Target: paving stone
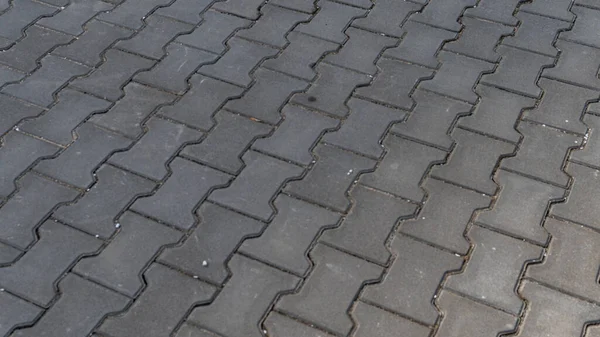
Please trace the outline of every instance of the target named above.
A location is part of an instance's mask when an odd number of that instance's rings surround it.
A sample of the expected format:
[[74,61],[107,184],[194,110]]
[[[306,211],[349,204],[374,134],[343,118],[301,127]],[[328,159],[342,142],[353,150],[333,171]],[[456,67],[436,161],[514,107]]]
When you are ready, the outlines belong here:
[[561,132],[539,125],[527,123],[523,123],[517,128],[524,136],[523,142],[515,157],[507,158],[502,161],[502,167],[512,170],[553,183],[563,186],[567,185],[569,178],[562,170],[563,163],[570,147],[578,146],[582,141],[581,137]]
[[420,181],[427,172],[429,166],[444,159],[447,153],[444,151],[391,135],[384,140],[384,145],[387,150],[386,154],[374,173],[367,173],[361,176],[360,183],[415,201],[421,201],[424,195],[423,191],[420,187]]
[[[556,204],[552,208],[551,213],[566,219],[598,229],[600,229],[600,209],[596,208],[596,194],[600,185],[600,171],[595,169],[573,163],[569,163],[565,169],[574,179],[569,195],[565,203]],[[585,212],[580,211],[585,209]]]
[[483,83],[495,86],[519,94],[535,98],[539,97],[542,91],[536,84],[538,77],[544,66],[548,66],[553,64],[555,58],[501,45],[496,50],[503,56],[494,74],[487,74],[482,76],[481,81]]
[[174,100],[175,96],[159,90],[133,82],[129,82],[123,89],[125,94],[110,110],[105,113],[94,115],[87,121],[103,127],[123,134],[132,138],[137,138],[143,131],[141,124],[159,105],[168,103]]
[[0,94],[0,110],[2,110],[2,114],[0,114],[0,136],[6,133],[10,130],[22,119],[39,115],[44,110],[19,100],[14,99],[4,94]]
[[168,172],[166,166],[169,159],[184,144],[201,138],[202,133],[179,124],[172,123],[168,121],[157,118],[152,118],[147,122],[148,131],[132,148],[127,151],[114,154],[110,159],[110,162],[139,173],[156,180],[162,180]]
[[244,164],[241,159],[242,154],[250,145],[253,139],[262,135],[268,134],[271,129],[268,125],[262,124],[242,116],[230,113],[226,111],[220,111],[214,116],[217,123],[215,127],[200,144],[194,144],[186,146],[182,152],[186,156],[228,172],[235,174],[243,168]]
[[232,253],[244,238],[258,234],[265,225],[261,222],[213,204],[209,203],[203,203],[197,212],[200,222],[198,226],[181,246],[165,249],[158,259],[163,262],[194,275],[217,284],[221,284],[225,281],[229,274],[226,264]]
[[203,20],[199,26],[190,34],[181,35],[177,37],[176,41],[187,45],[216,53],[222,53],[225,49],[225,41],[237,30],[250,25],[252,21],[234,16],[212,11],[209,11],[203,14]]
[[320,63],[317,67],[317,72],[319,75],[308,90],[304,93],[298,93],[292,97],[291,102],[299,104],[325,112],[339,117],[343,117],[347,115],[349,111],[345,103],[354,90],[359,85],[363,85],[368,84],[371,78],[369,75],[356,72],[324,63]]
[[230,179],[228,175],[207,167],[180,158],[176,158],[171,162],[170,167],[173,173],[159,189],[156,193],[148,197],[138,199],[131,207],[134,210],[165,222],[169,224],[185,230],[194,225],[195,219],[193,215],[195,206],[210,192],[212,188],[218,186],[226,184]]
[[542,227],[549,201],[560,199],[566,193],[563,189],[524,177],[507,171],[499,170],[495,179],[502,188],[496,197],[496,201],[492,209],[477,214],[476,221],[503,232],[509,233],[517,237],[525,238],[543,245],[547,242],[548,234]]
[[18,70],[29,73],[35,70],[38,66],[36,61],[46,54],[49,50],[57,45],[67,43],[74,38],[72,36],[50,30],[35,25],[28,28],[25,37],[9,49],[4,51],[0,52],[0,62]]
[[473,245],[468,263],[460,274],[453,275],[446,280],[445,287],[492,305],[496,308],[500,308],[517,316],[525,303],[515,294],[514,288],[520,277],[524,264],[528,261],[541,258],[542,254],[542,248],[474,225],[467,234]]
[[442,51],[439,54],[438,58],[442,63],[440,68],[432,79],[423,81],[419,87],[474,104],[477,102],[478,97],[473,90],[482,73],[493,70],[494,64],[456,54]]
[[271,205],[271,200],[276,192],[280,189],[281,185],[288,179],[299,176],[303,170],[299,167],[253,151],[247,151],[242,158],[246,166],[228,188],[216,190],[211,193],[209,199],[228,206],[245,213],[267,220],[272,216],[273,212]]
[[152,15],[145,19],[146,26],[137,33],[133,38],[120,41],[115,46],[120,49],[152,58],[160,59],[164,54],[164,46],[179,34],[192,30],[195,26],[157,15]]
[[531,110],[526,110],[522,116],[527,119],[569,131],[585,134],[587,130],[586,126],[580,119],[585,109],[586,102],[598,97],[597,91],[571,85],[561,82],[550,80],[542,77],[538,82],[544,93],[541,101],[535,109]]
[[113,5],[97,0],[92,1],[86,0],[71,0],[69,5],[52,17],[43,18],[37,22],[39,25],[72,35],[78,35],[84,33],[83,25],[98,13],[112,9]]
[[407,18],[416,11],[420,10],[423,6],[418,4],[404,1],[384,0],[380,0],[372,8],[365,18],[357,18],[352,22],[352,26],[357,27],[374,32],[380,32],[389,35],[399,37],[403,34],[403,30],[401,27]]
[[560,36],[563,39],[595,47],[600,49],[600,38],[597,37],[597,33],[600,28],[600,7],[596,0],[596,9],[577,6],[571,6],[573,7],[569,10],[576,15],[576,20],[571,30],[563,32]]
[[228,0],[221,2],[215,3],[211,8],[227,13],[228,13],[254,20],[258,19],[260,15],[259,9],[263,3],[263,0]]
[[201,20],[201,16],[204,12],[213,2],[212,0],[177,0],[169,6],[157,9],[154,13],[158,15],[169,17],[175,19],[192,24],[198,24]]
[[457,337],[462,336],[490,336],[499,334],[501,332],[513,331],[517,322],[517,318],[501,311],[473,301],[446,290],[441,292],[437,302],[443,316],[443,318],[437,332],[439,336]]
[[132,198],[140,194],[150,192],[154,187],[154,183],[130,173],[118,169],[107,165],[103,165],[96,172],[98,181],[83,197],[73,204],[59,208],[53,215],[56,218],[76,227],[102,238],[107,238],[113,234],[116,230],[114,223],[116,218],[124,208],[128,205]]
[[467,7],[475,6],[478,2],[474,0],[432,0],[424,7],[423,11],[411,17],[412,20],[424,23],[449,30],[458,32],[462,26],[458,21]]
[[595,89],[600,89],[600,80],[598,77],[598,70],[600,63],[600,50],[590,47],[562,40],[556,40],[556,47],[562,52],[555,67],[551,68],[545,69],[543,73],[544,77],[560,80],[569,83],[583,86]]
[[339,130],[324,135],[323,141],[369,156],[376,158],[380,157],[383,153],[383,148],[380,141],[392,123],[401,121],[407,115],[404,111],[391,108],[364,100],[355,98],[351,98],[348,103],[351,111],[349,116],[342,124]]
[[208,130],[212,127],[214,122],[212,117],[220,108],[227,101],[242,94],[243,89],[228,83],[200,75],[193,75],[190,80],[191,88],[183,97],[174,104],[162,107],[158,110],[158,114],[174,120],[179,121],[200,129]]
[[303,0],[273,0],[269,2],[271,3],[280,6],[292,9],[303,12],[309,13],[313,13],[316,9],[314,2]]
[[573,162],[582,163],[596,168],[600,168],[600,117],[595,115],[585,114],[583,118],[584,122],[591,128],[588,137],[587,142],[584,148],[576,151],[571,152],[569,160]]
[[47,306],[56,294],[54,283],[69,267],[77,258],[83,254],[96,252],[101,246],[101,241],[74,229],[50,220],[41,225],[38,230],[39,241],[13,265],[4,268],[0,274],[0,283],[5,288],[41,306]]
[[[5,265],[6,265],[13,263],[22,253],[22,251],[12,247],[3,243],[0,243],[0,264]],[[2,326],[6,327],[6,323]],[[0,301],[2,301],[1,298]]]
[[521,288],[520,293],[528,302],[529,307],[522,321],[518,336],[524,336],[539,337],[551,335],[562,336],[573,336],[582,335],[586,323],[597,320],[600,315],[600,307],[594,304],[574,298],[530,281],[523,281]]
[[3,205],[0,211],[0,219],[3,224],[3,230],[0,236],[3,240],[17,247],[24,249],[30,245],[36,238],[35,229],[41,221],[45,219],[52,209],[59,203],[71,201],[78,195],[77,191],[69,189],[56,183],[31,173],[28,173],[19,180],[17,184],[19,191]]
[[481,0],[474,7],[466,9],[464,13],[465,16],[471,16],[480,18],[485,20],[502,23],[502,24],[515,26],[520,21],[512,15],[515,12],[516,8],[523,0],[494,1],[495,0]]
[[443,165],[433,167],[430,174],[475,190],[492,195],[498,186],[491,180],[491,175],[499,156],[513,152],[514,146],[510,144],[461,129],[455,128],[451,136],[457,143],[447,163]]
[[367,304],[358,301],[352,313],[357,323],[357,328],[354,336],[359,337],[365,337],[374,335],[384,337],[392,337],[401,334],[414,337],[427,337],[430,333],[430,329],[409,320]]
[[268,336],[283,336],[285,335],[303,337],[332,337],[334,336],[309,326],[276,312],[271,311],[264,322],[264,327]]
[[408,21],[403,26],[403,31],[406,33],[397,47],[388,49],[384,51],[383,56],[398,59],[431,68],[437,68],[439,64],[437,57],[437,52],[445,42],[454,38],[457,34],[453,32],[412,21]]
[[9,68],[0,65],[0,83],[3,83],[3,85],[10,82],[14,82],[18,81],[22,79],[26,76],[25,74]]
[[542,15],[566,21],[573,21],[575,17],[573,13],[570,11],[572,0],[537,0],[539,1],[523,3],[519,8],[519,12],[525,12]]
[[[126,212],[119,220],[120,230],[115,237],[102,251],[99,255],[83,259],[74,267],[74,271],[113,289],[132,297],[136,296],[144,285],[140,275],[148,263],[163,245],[176,243],[183,235],[182,233],[130,212]],[[114,261],[120,261],[116,265]]]
[[41,66],[37,71],[23,80],[22,82],[5,86],[2,91],[9,94],[23,99],[41,106],[46,106],[54,102],[54,93],[66,84],[71,78],[87,73],[90,69],[87,67],[58,57],[53,55],[47,55],[40,60]]
[[287,40],[291,43],[281,52],[277,58],[265,60],[261,66],[265,68],[274,70],[304,79],[308,81],[312,80],[316,75],[313,67],[324,53],[336,50],[340,45],[300,33],[291,31],[287,36]]
[[109,154],[116,150],[125,148],[131,144],[130,140],[122,136],[102,130],[89,123],[85,123],[75,130],[78,136],[76,141],[57,157],[52,159],[42,160],[35,166],[35,170],[49,176],[59,180],[84,189],[88,187],[94,182],[93,171]]
[[92,72],[88,76],[74,80],[71,85],[84,91],[91,93],[108,100],[113,101],[120,99],[123,95],[122,89],[133,76],[139,71],[148,69],[155,63],[151,60],[135,55],[114,49],[110,49],[105,53],[106,61]]
[[286,270],[293,272],[298,275],[303,275],[312,267],[306,256],[311,244],[322,229],[338,223],[340,216],[330,211],[302,201],[280,194],[273,204],[278,212],[261,237],[246,239],[239,248],[241,252]]
[[17,132],[10,132],[2,139],[3,143],[0,149],[0,161],[2,164],[0,167],[0,197],[5,197],[12,193],[15,188],[14,182],[17,177],[38,158],[49,156],[57,152],[60,148],[32,137],[27,136]]
[[313,167],[302,180],[289,182],[284,191],[290,192],[324,206],[330,207],[336,210],[343,211],[347,209],[350,205],[349,199],[346,195],[346,192],[361,173],[363,171],[374,168],[376,162],[371,159],[365,158],[338,148],[326,145],[318,145],[313,151],[318,159]]
[[403,222],[400,228],[401,232],[426,241],[455,252],[464,255],[468,252],[470,246],[464,236],[464,232],[474,210],[490,205],[490,199],[476,192],[434,179],[427,179],[423,185],[428,194],[428,198],[420,212],[418,217]]
[[[553,45],[555,39],[558,32],[570,27],[570,23],[563,21],[524,12],[520,12],[515,15],[520,20],[520,25],[514,36],[506,37],[502,42],[502,44],[516,47],[554,57],[558,54],[558,50]],[[561,37],[564,37],[565,33],[561,33]]]
[[281,112],[285,118],[272,135],[266,138],[258,139],[254,142],[253,147],[261,151],[302,164],[307,165],[313,160],[311,150],[315,143],[319,140],[320,136],[325,130],[334,128],[338,124],[337,120],[308,110],[298,106],[290,105],[285,105]]
[[0,36],[13,40],[17,40],[23,36],[23,30],[38,18],[55,13],[57,9],[53,7],[45,5],[39,2],[35,2],[30,0],[22,0],[15,3],[14,1],[10,2],[11,6],[9,10],[0,14]]
[[484,85],[476,86],[475,92],[480,96],[480,101],[476,106],[472,115],[459,119],[458,124],[465,127],[496,137],[514,142],[518,142],[521,136],[515,129],[515,124],[524,108],[534,107],[536,102],[534,99],[511,93],[507,91]]
[[69,273],[58,285],[61,295],[57,301],[42,317],[33,327],[16,331],[12,336],[18,337],[33,336],[66,337],[87,336],[101,319],[107,314],[124,309],[129,299],[75,275]]
[[173,0],[129,0],[123,2],[113,10],[107,13],[102,13],[97,16],[98,19],[132,29],[137,30],[143,27],[145,21],[144,20],[155,8],[169,4]]
[[273,48],[238,38],[231,38],[228,42],[229,50],[214,64],[204,66],[200,68],[199,73],[210,76],[241,86],[247,86],[251,84],[254,79],[249,75],[255,67],[265,58],[277,55],[277,50]]
[[[553,286],[575,295],[595,301],[600,300],[600,289],[598,289],[597,278],[598,267],[596,262],[600,259],[598,247],[599,241],[597,232],[576,224],[548,218],[544,226],[552,236],[543,264],[533,264],[527,269],[526,276]],[[577,282],[572,281],[577,278]]]
[[132,31],[96,20],[92,20],[87,23],[85,32],[70,44],[64,46],[60,46],[53,50],[53,54],[67,58],[84,64],[91,67],[96,65],[102,61],[101,54],[113,43],[119,39],[125,38],[133,34]]
[[198,307],[193,310],[188,319],[222,335],[237,337],[263,336],[259,327],[259,323],[270,307],[275,298],[280,292],[293,290],[298,282],[299,278],[245,257],[238,255],[234,255],[228,265],[232,273],[232,277],[210,306]]
[[[497,44],[503,36],[513,33],[514,28],[506,26],[502,24],[490,21],[486,21],[465,16],[461,21],[464,26],[464,28],[459,39],[449,42],[444,45],[444,50],[447,50],[468,56],[481,59],[490,62],[498,62],[500,56],[495,49]],[[517,34],[521,33],[519,28]],[[508,41],[506,37],[503,42]],[[522,23],[521,27],[526,24]]]
[[225,108],[235,112],[250,116],[256,119],[272,124],[276,124],[281,118],[279,111],[293,93],[306,89],[309,85],[307,82],[265,69],[259,68],[253,73],[253,77],[256,81],[243,97],[227,102]]
[[298,25],[294,30],[301,32],[336,43],[344,43],[348,37],[344,33],[347,26],[351,23],[352,19],[362,16],[367,12],[365,10],[325,0],[318,0],[317,5],[320,9],[310,22]]
[[19,325],[23,325],[34,321],[36,317],[40,314],[42,310],[34,305],[23,300],[6,292],[2,291],[0,294],[0,333],[4,336],[8,336],[8,334],[11,330]]
[[341,335],[347,335],[354,325],[347,312],[360,288],[364,282],[378,278],[381,274],[382,268],[366,261],[341,252],[319,243],[309,254],[315,265],[311,273],[298,293],[282,296],[275,307],[279,310],[301,318],[306,321]]
[[272,5],[268,3],[261,8],[261,17],[251,28],[242,30],[237,33],[237,36],[260,42],[277,47],[284,47],[288,42],[286,38],[286,33],[299,23],[309,19],[310,15]]
[[143,275],[148,285],[142,294],[124,314],[106,319],[99,329],[100,332],[105,332],[111,336],[120,337],[139,335],[150,337],[167,336],[172,332],[192,305],[207,302],[212,298],[215,288],[196,279],[184,275],[167,267],[153,263]]
[[38,117],[33,119],[26,120],[19,125],[19,129],[23,131],[65,146],[73,142],[74,138],[72,134],[73,130],[89,116],[94,113],[98,112],[105,111],[110,107],[110,102],[70,89],[64,89],[58,95],[58,103]]
[[[404,109],[411,109],[414,103],[410,96],[412,91],[420,79],[430,76],[433,72],[431,70],[411,64],[389,59],[381,59],[377,64],[380,71],[370,86],[358,88],[356,91],[357,95],[365,97],[382,103],[387,104]],[[398,77],[403,78],[402,82],[397,81]]]
[[377,70],[375,62],[382,51],[387,47],[391,47],[396,44],[397,39],[373,33],[363,30],[350,27],[345,30],[345,34],[349,36],[349,40],[345,43],[338,53],[329,55],[323,60],[326,62],[365,73],[375,74]]
[[391,248],[396,258],[381,283],[367,286],[363,292],[361,298],[397,313],[410,317],[427,324],[433,324],[439,315],[431,302],[446,271],[459,269],[462,263],[462,258],[437,249],[404,236],[398,236],[392,241]]
[[323,232],[319,241],[324,242],[381,264],[387,263],[390,254],[386,247],[386,241],[400,219],[415,214],[416,206],[405,201],[362,186],[358,184],[351,193],[354,202],[352,208],[339,227]]
[[137,81],[178,94],[183,94],[188,88],[188,78],[202,65],[215,60],[217,56],[211,53],[199,50],[175,43],[171,43],[166,47],[167,55],[152,70],[139,73],[133,78]]
[[415,100],[417,104],[407,121],[393,125],[390,131],[415,139],[444,148],[448,149],[452,146],[453,142],[449,135],[450,131],[458,117],[468,113],[471,109],[470,105],[456,100],[450,99],[440,95],[422,90],[417,90],[411,97]]

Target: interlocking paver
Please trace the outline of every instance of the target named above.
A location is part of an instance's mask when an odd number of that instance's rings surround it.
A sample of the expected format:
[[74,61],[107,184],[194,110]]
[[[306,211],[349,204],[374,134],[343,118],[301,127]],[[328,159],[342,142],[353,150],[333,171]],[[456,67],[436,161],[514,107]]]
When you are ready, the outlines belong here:
[[[297,177],[303,172],[300,167],[288,163],[259,153],[254,151],[247,151],[242,158],[246,166],[239,176],[232,182],[230,186],[224,189],[215,190],[211,195],[209,199],[228,206],[240,211],[266,220],[272,216],[273,212],[271,205],[271,200],[273,196],[287,179]],[[258,189],[253,187],[261,187]]]
[[3,94],[0,94],[0,108],[3,112],[0,116],[0,135],[3,135],[11,129],[21,120],[28,117],[33,117],[39,115],[43,110],[39,108],[22,101],[15,99]]
[[595,48],[562,40],[558,40],[555,44],[557,48],[562,52],[557,62],[555,67],[544,70],[542,75],[549,78],[559,80],[576,85],[585,86],[594,89],[600,89],[600,80],[598,77],[598,69],[600,65],[600,50]]
[[472,16],[484,19],[486,20],[498,22],[507,25],[515,25],[518,23],[518,19],[513,14],[518,4],[524,1],[522,0],[495,1],[493,0],[480,0],[475,7],[467,9],[464,14],[466,16]]
[[201,222],[181,246],[166,249],[158,258],[162,263],[166,263],[200,278],[218,284],[222,284],[229,274],[226,264],[232,253],[244,238],[258,234],[265,225],[261,222],[224,208],[210,203],[203,203],[197,212]]
[[204,14],[202,23],[190,34],[181,35],[175,40],[187,45],[216,53],[220,53],[226,49],[225,40],[237,30],[250,25],[252,21],[234,16],[212,11],[209,11]]
[[73,35],[78,35],[84,32],[83,25],[89,20],[97,14],[112,9],[114,6],[108,3],[97,0],[90,1],[76,0],[71,0],[69,4],[65,8],[55,15],[40,19],[37,23],[42,26],[47,27],[62,32]]
[[8,335],[8,332],[19,325],[24,325],[31,322],[40,314],[42,310],[34,305],[23,300],[4,291],[0,292],[0,334],[4,335]]
[[[267,69],[259,68],[253,74],[255,81],[254,85],[246,92],[242,98],[231,100],[224,107],[232,111],[243,114],[268,123],[275,124],[279,121],[281,117],[279,111],[283,105],[293,93],[304,90],[308,87],[309,83]],[[264,94],[268,91],[268,95]]]
[[39,241],[13,265],[1,269],[0,276],[0,284],[7,289],[41,306],[46,307],[56,294],[54,284],[76,259],[82,255],[92,253],[99,249],[101,245],[101,241],[91,236],[59,223],[49,220],[38,228]]
[[266,331],[269,335],[276,336],[286,335],[287,334],[292,336],[331,337],[334,336],[301,323],[293,319],[276,312],[271,312],[264,322],[264,326]]
[[349,96],[358,85],[364,85],[368,84],[371,78],[369,75],[342,68],[324,63],[320,63],[315,69],[318,74],[317,78],[306,92],[296,94],[291,98],[291,102],[303,105],[307,107],[312,108],[340,117],[346,116],[348,112],[348,108],[346,102]]
[[501,188],[500,192],[496,195],[496,200],[492,209],[481,212],[476,216],[475,221],[500,231],[544,245],[548,238],[548,234],[542,227],[549,202],[560,199],[566,193],[563,189],[534,180],[515,173],[499,170],[495,178]]
[[423,197],[424,193],[420,186],[420,182],[430,165],[440,162],[445,158],[447,153],[441,150],[392,135],[389,135],[383,142],[387,152],[374,173],[366,173],[361,177],[360,182],[366,185],[406,198],[416,201],[420,201]]
[[313,160],[311,149],[319,139],[320,135],[328,129],[332,129],[338,125],[338,121],[334,119],[298,106],[286,105],[282,110],[282,114],[285,118],[272,135],[266,138],[258,139],[254,142],[253,148],[291,161],[307,165]]
[[411,113],[407,121],[393,125],[391,131],[398,134],[444,148],[449,149],[453,143],[449,133],[457,117],[467,113],[471,110],[471,106],[463,102],[451,99],[434,93],[421,90],[417,90],[411,97],[415,100],[417,105]]
[[355,98],[351,98],[348,103],[351,113],[341,126],[339,130],[325,134],[322,140],[327,143],[333,144],[352,151],[376,158],[380,157],[384,150],[380,141],[390,125],[403,119],[407,115],[405,111],[391,108],[364,100]]
[[168,160],[184,143],[201,139],[202,133],[180,124],[176,124],[159,118],[152,118],[146,125],[148,132],[130,149],[124,152],[119,152],[110,157],[110,162],[125,168],[157,180],[162,180],[168,172],[166,166]]
[[434,26],[457,32],[461,29],[461,24],[457,21],[466,8],[476,5],[478,1],[472,0],[434,0],[429,2],[422,12],[412,17],[413,20],[425,23]]
[[428,194],[428,198],[417,217],[403,222],[400,228],[401,232],[426,241],[461,254],[466,254],[470,246],[464,236],[464,232],[474,210],[488,206],[490,202],[489,198],[473,191],[466,189],[434,179],[427,179],[423,185]]
[[118,214],[131,202],[132,198],[137,195],[151,192],[155,184],[146,179],[108,165],[103,165],[96,172],[98,181],[83,197],[73,204],[61,207],[52,216],[79,229],[106,239],[116,231],[114,221]]
[[574,14],[570,10],[572,2],[571,0],[538,0],[534,2],[528,2],[524,3],[520,6],[519,11],[537,14],[559,19],[567,21],[572,21],[574,18]]
[[352,19],[362,16],[367,12],[365,10],[326,0],[318,0],[317,3],[319,10],[316,15],[312,18],[310,22],[298,25],[294,30],[301,32],[333,42],[338,43],[343,43],[348,37],[344,34],[345,28],[351,23]]
[[131,207],[134,210],[152,217],[182,229],[188,229],[193,225],[195,221],[193,213],[195,207],[208,193],[214,187],[226,184],[231,179],[228,175],[210,168],[180,158],[176,158],[169,164],[172,174],[158,191],[151,196],[138,199]]
[[249,146],[252,140],[257,137],[268,134],[272,127],[226,111],[220,111],[215,116],[216,126],[200,144],[194,144],[186,146],[182,152],[183,155],[206,164],[234,174],[238,172],[242,168],[244,164],[241,159],[241,155]]
[[519,293],[528,301],[529,308],[523,319],[521,324],[520,333],[516,336],[526,336],[539,337],[551,335],[564,336],[575,336],[583,334],[584,328],[584,324],[589,322],[596,321],[600,315],[600,306],[577,299],[530,281],[524,281]]
[[472,57],[482,59],[489,62],[497,62],[500,56],[495,49],[497,44],[502,36],[507,35],[513,32],[513,28],[503,25],[504,24],[468,17],[463,17],[462,21],[464,28],[459,39],[450,42],[444,45],[444,49]]
[[24,78],[26,75],[23,73],[10,68],[4,66],[0,66],[0,81],[4,84],[14,82],[16,82]]
[[52,308],[48,310],[36,324],[32,327],[16,331],[12,336],[24,336],[72,337],[88,335],[104,315],[121,310],[129,303],[127,298],[73,274],[69,274],[57,284],[62,294]]
[[302,276],[308,271],[311,265],[305,256],[311,244],[321,229],[335,225],[341,217],[333,212],[285,195],[280,195],[273,203],[278,212],[271,223],[260,237],[247,239],[240,247],[241,252]]
[[432,302],[438,286],[445,272],[458,269],[462,263],[462,258],[458,257],[453,254],[439,250],[423,243],[416,241],[404,236],[397,236],[391,244],[391,249],[394,253],[395,260],[380,284],[367,286],[361,298],[392,311],[412,318],[427,324],[433,324],[438,317],[438,313]]
[[583,117],[583,121],[590,127],[590,131],[587,143],[583,149],[572,152],[570,158],[572,162],[582,163],[596,168],[600,168],[600,117],[595,115],[587,114]]
[[0,36],[13,40],[16,40],[21,37],[25,28],[31,24],[31,22],[43,16],[51,15],[58,10],[54,7],[48,6],[42,3],[30,0],[23,0],[15,3],[11,2],[11,7],[0,15]]
[[147,284],[146,289],[142,294],[124,314],[107,318],[99,328],[100,332],[105,332],[112,336],[121,337],[136,335],[141,335],[151,337],[167,336],[172,332],[180,320],[191,306],[207,302],[213,295],[215,288],[205,283],[159,264],[152,264],[144,274],[144,278]]
[[[569,163],[565,169],[567,173],[575,179],[568,197],[565,203],[554,205],[551,211],[552,214],[598,229],[600,228],[600,209],[594,206],[600,180],[600,171],[595,169],[573,163]],[[580,210],[586,210],[584,213]]]
[[302,319],[342,335],[346,335],[351,330],[353,323],[348,314],[347,310],[364,282],[378,278],[381,274],[382,268],[366,261],[344,253],[319,243],[309,254],[315,265],[313,270],[305,282],[299,293],[283,296],[277,303],[275,307],[280,310],[302,318]]
[[301,22],[307,21],[310,17],[310,15],[268,4],[268,3],[261,8],[261,17],[251,28],[242,30],[237,33],[237,36],[260,42],[277,47],[284,47],[288,42],[285,36],[287,32],[291,30],[296,25]]
[[376,6],[373,7],[365,18],[358,18],[353,21],[352,26],[361,28],[369,31],[382,33],[394,36],[401,36],[403,33],[401,26],[408,17],[415,12],[421,9],[424,6],[414,3],[405,1],[383,0],[377,2]]
[[437,52],[445,42],[454,38],[457,34],[452,32],[413,21],[407,21],[402,28],[406,33],[397,47],[391,48],[384,51],[383,56],[402,60],[417,64],[431,68],[437,68],[439,64],[437,57]]
[[176,0],[175,2],[166,7],[162,7],[156,10],[154,13],[160,15],[176,19],[185,22],[192,24],[197,24],[201,20],[201,16],[204,11],[213,3],[213,0]]
[[5,197],[15,190],[15,180],[22,172],[39,158],[49,156],[57,152],[59,148],[51,144],[32,137],[27,136],[21,133],[12,131],[8,133],[2,140],[2,147],[0,147],[0,161],[2,164],[0,167],[0,197]]
[[170,0],[129,0],[121,2],[114,10],[107,13],[102,13],[96,17],[101,20],[132,29],[140,29],[144,24],[144,18],[154,9],[160,6],[164,6],[171,2]]
[[396,45],[397,39],[370,32],[363,30],[351,27],[345,30],[345,34],[349,36],[349,40],[344,45],[337,53],[328,55],[324,60],[326,62],[365,73],[374,74],[377,70],[375,65],[375,61],[383,49]]
[[259,8],[262,4],[264,0],[226,0],[226,1],[215,3],[212,8],[223,12],[232,14],[254,20],[258,19],[260,15]]
[[72,132],[75,128],[89,116],[94,113],[105,111],[110,107],[110,102],[70,89],[65,89],[58,94],[58,103],[38,117],[26,120],[18,125],[19,129],[23,131],[53,142],[59,144],[66,146],[74,140]]
[[317,158],[316,164],[311,169],[302,180],[289,182],[284,190],[292,193],[324,206],[330,207],[337,210],[342,211],[346,210],[350,205],[350,201],[346,194],[346,192],[362,171],[372,169],[375,165],[375,161],[335,147],[327,145],[318,145],[313,151]]
[[16,194],[5,203],[0,210],[0,219],[3,224],[3,230],[0,236],[3,240],[23,249],[32,243],[36,238],[35,229],[40,222],[45,219],[51,210],[59,203],[71,201],[77,196],[78,192],[31,173],[28,173],[20,179],[17,183],[19,190]]
[[[570,23],[563,21],[524,12],[520,12],[515,15],[520,20],[520,25],[516,32],[515,36],[508,37],[503,40],[502,44],[521,48],[527,50],[550,56],[556,56],[558,51],[553,45],[555,38],[559,31],[563,30],[570,27]],[[562,32],[561,37],[566,35]]]
[[572,29],[561,34],[560,37],[567,40],[595,47],[600,47],[600,40],[596,33],[600,28],[600,8],[597,3],[596,0],[596,9],[587,8],[587,7],[574,6],[569,10],[575,14],[577,18]]
[[424,337],[429,336],[430,329],[404,318],[385,311],[376,307],[361,302],[357,302],[356,306],[352,312],[352,314],[357,323],[357,329],[354,336],[359,337],[375,336],[388,337],[397,336],[399,333],[415,337]]

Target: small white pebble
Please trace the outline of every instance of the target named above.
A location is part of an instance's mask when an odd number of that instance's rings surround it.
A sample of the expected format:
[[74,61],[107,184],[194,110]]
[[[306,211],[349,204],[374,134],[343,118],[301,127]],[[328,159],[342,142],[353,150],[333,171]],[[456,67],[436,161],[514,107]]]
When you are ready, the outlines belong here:
[[115,226],[115,228],[118,228],[116,229],[120,228],[121,224],[120,226],[120,223],[116,223]]
[[0,292],[4,292],[4,288],[0,288]]
[[99,238],[99,235],[96,234],[95,237],[98,238]]
[[207,267],[208,265],[208,261],[204,260],[203,259],[202,265],[203,267]]
[[196,279],[200,278],[196,275],[193,275],[194,280],[195,279]]
[[565,120],[566,123],[570,122],[568,121],[570,120]]
[[421,218],[424,220],[427,218],[423,217]]

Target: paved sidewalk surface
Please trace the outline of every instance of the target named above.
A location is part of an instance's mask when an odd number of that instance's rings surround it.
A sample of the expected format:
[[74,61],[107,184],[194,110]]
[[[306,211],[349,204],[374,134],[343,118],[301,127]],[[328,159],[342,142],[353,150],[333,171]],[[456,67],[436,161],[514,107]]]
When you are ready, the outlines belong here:
[[0,336],[93,337],[468,337],[491,336],[560,337],[600,337],[600,77],[600,0],[583,0],[268,0],[0,0]]

